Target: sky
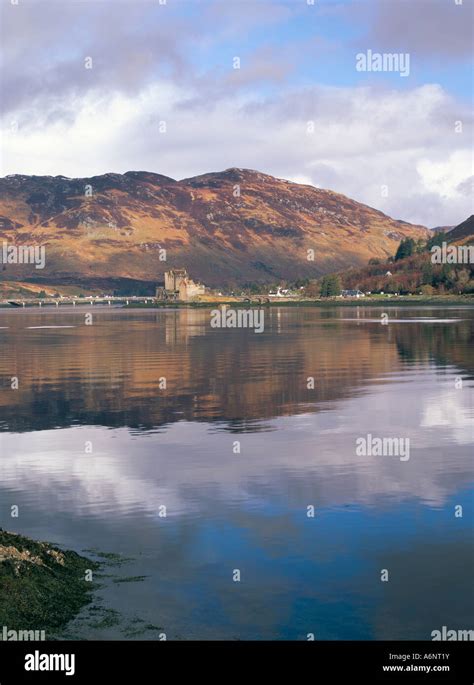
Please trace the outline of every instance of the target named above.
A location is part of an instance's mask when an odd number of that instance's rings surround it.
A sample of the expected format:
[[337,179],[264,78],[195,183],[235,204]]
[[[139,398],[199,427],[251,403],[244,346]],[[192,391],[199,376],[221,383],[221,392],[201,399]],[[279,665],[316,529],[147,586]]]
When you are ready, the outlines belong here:
[[334,190],[400,219],[429,226],[456,225],[472,214],[473,84],[472,52],[474,0],[0,0],[0,175],[21,174],[86,177],[104,173],[148,170],[178,179],[233,167],[249,168],[300,183]]

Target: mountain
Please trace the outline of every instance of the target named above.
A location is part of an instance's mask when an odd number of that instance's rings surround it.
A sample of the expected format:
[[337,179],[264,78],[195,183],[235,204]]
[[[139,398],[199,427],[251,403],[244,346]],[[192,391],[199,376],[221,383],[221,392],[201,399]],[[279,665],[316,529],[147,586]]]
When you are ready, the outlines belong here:
[[[46,269],[38,270],[28,265],[2,265],[2,280],[112,288],[136,288],[140,283],[150,287],[162,280],[164,271],[172,267],[186,267],[192,277],[212,286],[232,285],[250,282],[275,282],[283,279],[310,278],[356,265],[366,264],[371,257],[383,259],[394,254],[401,239],[426,237],[428,229],[391,218],[381,212],[331,191],[294,183],[251,170],[233,168],[219,173],[210,173],[178,181],[163,175],[140,171],[73,179],[64,177],[11,175],[0,179],[0,242],[46,245]],[[314,250],[314,260],[308,260],[308,250]]]
[[474,215],[472,215],[463,222],[452,229],[446,236],[447,241],[451,243],[474,243]]
[[453,225],[444,225],[446,226],[442,226],[430,227],[430,231],[434,234],[443,232],[444,233],[451,231],[454,227]]

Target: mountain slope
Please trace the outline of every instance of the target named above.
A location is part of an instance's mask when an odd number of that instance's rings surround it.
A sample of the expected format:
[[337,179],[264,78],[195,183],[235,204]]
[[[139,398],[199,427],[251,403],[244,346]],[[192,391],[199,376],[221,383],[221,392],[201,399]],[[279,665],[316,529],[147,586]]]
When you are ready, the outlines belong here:
[[[214,286],[310,277],[356,265],[365,264],[372,257],[385,258],[393,253],[403,237],[425,237],[428,229],[394,220],[382,213],[331,191],[293,183],[251,170],[229,169],[178,181],[162,175],[146,172],[131,172],[78,179],[15,175],[0,179],[0,242],[46,245],[46,269],[40,271],[26,265],[2,265],[2,279],[7,280],[33,280],[54,283],[117,283],[126,278],[152,284],[161,280],[166,269],[175,266],[186,266],[192,276]],[[308,250],[314,250],[314,261],[308,259]]]
[[415,293],[421,291],[426,294],[450,292],[456,294],[474,292],[474,264],[465,262],[441,264],[433,261],[432,242],[435,238],[437,246],[443,243],[451,245],[474,244],[474,215],[446,233],[440,232],[413,254],[396,261],[381,261],[359,268],[346,270],[341,276],[345,288],[358,288],[366,292]]
[[455,227],[446,234],[446,238],[448,242],[453,243],[474,243],[474,215],[471,215],[470,217],[460,224]]

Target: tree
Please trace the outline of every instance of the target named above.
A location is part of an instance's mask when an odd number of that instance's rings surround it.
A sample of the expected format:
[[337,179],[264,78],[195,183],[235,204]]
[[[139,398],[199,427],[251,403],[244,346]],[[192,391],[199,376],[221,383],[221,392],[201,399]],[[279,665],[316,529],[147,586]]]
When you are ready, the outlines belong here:
[[399,293],[403,290],[403,286],[400,282],[393,279],[390,279],[385,283],[384,290],[387,293],[392,293],[390,294]]
[[433,246],[439,246],[443,245],[441,244],[446,241],[446,233],[443,231],[439,231],[441,232],[438,232],[427,241],[426,246],[426,248],[429,252]]
[[456,289],[461,293],[467,291],[467,286],[470,280],[470,272],[466,269],[462,269],[457,273],[456,282]]
[[320,289],[320,293],[321,297],[329,297],[336,296],[340,295],[341,291],[341,284],[339,276],[335,275],[329,275],[322,278]]
[[414,254],[415,248],[415,241],[411,238],[406,238],[400,242],[399,246],[395,255],[395,261],[408,257]]
[[425,285],[430,285],[430,287],[433,283],[433,269],[432,265],[430,261],[429,261],[424,264],[424,265],[422,269],[422,284]]
[[417,253],[421,253],[425,251],[426,247],[426,241],[423,239],[421,238],[417,240],[415,246],[415,252]]
[[320,293],[320,288],[317,282],[315,281],[310,281],[306,286],[304,292],[305,296],[308,297],[317,297]]
[[421,291],[424,296],[432,296],[434,292],[434,288],[430,285],[429,284],[425,284],[421,286]]
[[450,266],[452,265],[444,264],[442,265],[440,277],[440,282],[444,284],[448,289],[452,287],[454,283],[454,273],[455,275],[454,269]]

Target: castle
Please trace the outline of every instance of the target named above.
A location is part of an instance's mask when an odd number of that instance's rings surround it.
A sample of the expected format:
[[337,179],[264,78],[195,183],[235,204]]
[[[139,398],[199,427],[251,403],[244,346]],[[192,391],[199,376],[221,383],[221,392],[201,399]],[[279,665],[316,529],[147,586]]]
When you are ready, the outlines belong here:
[[188,274],[186,269],[181,268],[179,269],[172,269],[164,273],[165,281],[164,288],[157,288],[156,295],[157,299],[170,299],[184,301],[188,301],[194,298],[205,294],[205,286],[191,279]]

